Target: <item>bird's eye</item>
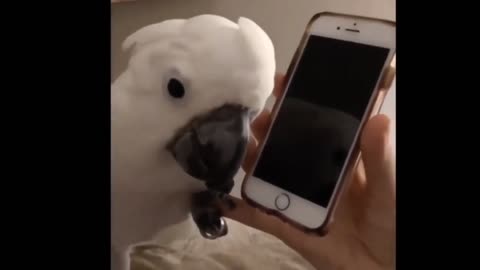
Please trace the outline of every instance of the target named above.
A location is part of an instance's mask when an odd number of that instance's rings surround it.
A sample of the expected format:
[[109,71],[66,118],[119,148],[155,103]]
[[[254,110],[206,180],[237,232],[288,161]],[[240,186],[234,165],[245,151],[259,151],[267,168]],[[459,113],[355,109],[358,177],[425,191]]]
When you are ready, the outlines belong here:
[[182,83],[178,80],[174,78],[171,78],[168,82],[167,88],[170,95],[171,96],[178,99],[183,98],[185,94],[185,89]]

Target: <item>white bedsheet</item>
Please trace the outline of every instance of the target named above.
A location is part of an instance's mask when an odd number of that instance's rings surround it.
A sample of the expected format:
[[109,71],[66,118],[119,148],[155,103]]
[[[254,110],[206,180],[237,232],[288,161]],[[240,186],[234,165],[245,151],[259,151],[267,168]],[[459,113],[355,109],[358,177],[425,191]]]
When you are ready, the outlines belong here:
[[175,240],[167,245],[157,246],[144,246],[135,248],[132,252],[132,269],[137,270],[151,270],[156,269],[175,270],[179,269],[188,270],[198,269],[221,270],[233,269],[237,270],[248,269],[263,269],[268,270],[272,269],[289,270],[294,269],[309,270],[314,268],[299,255],[276,238],[272,236],[246,226],[232,220],[227,220],[229,228],[229,232],[227,236],[214,240],[208,240],[201,237],[198,233],[193,235],[186,239],[179,238]]

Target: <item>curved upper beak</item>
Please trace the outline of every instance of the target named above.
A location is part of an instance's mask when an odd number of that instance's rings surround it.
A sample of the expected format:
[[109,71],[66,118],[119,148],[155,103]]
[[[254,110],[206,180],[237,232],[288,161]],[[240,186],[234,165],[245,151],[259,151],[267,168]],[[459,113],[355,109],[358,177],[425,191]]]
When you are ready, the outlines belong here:
[[248,110],[244,107],[233,105],[225,105],[193,120],[179,132],[169,145],[168,148],[184,171],[193,177],[206,182],[207,187],[220,192],[229,193],[233,186],[233,178],[239,169],[245,156],[250,132],[249,117]]

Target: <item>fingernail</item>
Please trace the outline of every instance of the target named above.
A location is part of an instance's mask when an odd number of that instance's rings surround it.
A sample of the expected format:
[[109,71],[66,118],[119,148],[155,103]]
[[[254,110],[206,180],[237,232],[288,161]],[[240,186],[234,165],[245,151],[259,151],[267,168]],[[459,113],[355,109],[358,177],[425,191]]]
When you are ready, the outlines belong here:
[[387,125],[386,133],[388,137],[390,137],[392,128],[392,122],[389,118]]
[[[392,122],[388,116],[386,115],[382,115],[383,117],[383,123],[381,124],[385,125],[383,127],[383,134],[385,142],[388,143],[391,135],[391,130]],[[382,127],[380,127],[380,130],[382,130]]]
[[385,157],[387,157],[391,155],[393,146],[392,143],[392,121],[389,120],[387,124],[387,125],[384,136],[384,153],[383,153]]

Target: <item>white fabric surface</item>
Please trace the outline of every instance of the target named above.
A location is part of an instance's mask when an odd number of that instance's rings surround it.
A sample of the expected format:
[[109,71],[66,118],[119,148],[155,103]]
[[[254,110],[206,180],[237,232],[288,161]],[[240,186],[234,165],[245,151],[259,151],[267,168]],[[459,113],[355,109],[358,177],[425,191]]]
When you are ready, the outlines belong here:
[[299,255],[280,241],[272,236],[246,226],[232,220],[227,220],[229,228],[229,232],[227,236],[214,240],[208,240],[203,238],[197,233],[185,239],[178,238],[171,243],[159,246],[144,246],[135,248],[132,252],[132,270],[152,270],[156,269],[169,270],[175,270],[179,269],[186,270],[200,269],[217,270],[228,270],[232,269],[239,270],[245,269],[286,270],[313,270],[314,268]]

